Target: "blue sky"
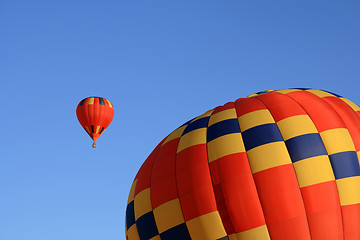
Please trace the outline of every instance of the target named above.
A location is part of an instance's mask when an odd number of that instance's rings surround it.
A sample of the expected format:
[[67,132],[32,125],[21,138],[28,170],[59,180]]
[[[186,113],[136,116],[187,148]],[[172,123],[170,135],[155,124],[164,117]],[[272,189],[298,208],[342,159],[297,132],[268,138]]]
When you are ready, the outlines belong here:
[[[131,184],[140,166],[158,142],[180,125],[212,108],[262,90],[301,87],[319,88],[337,93],[359,104],[360,68],[360,5],[359,1],[310,0],[300,1],[212,1],[170,1],[74,0],[50,1],[0,0],[0,83],[2,95],[0,157],[0,240],[75,240],[124,239],[124,223],[126,203]],[[115,108],[115,116],[112,123],[99,139],[97,149],[92,148],[90,139],[77,121],[75,111],[78,102],[87,96],[101,96],[111,101]]]

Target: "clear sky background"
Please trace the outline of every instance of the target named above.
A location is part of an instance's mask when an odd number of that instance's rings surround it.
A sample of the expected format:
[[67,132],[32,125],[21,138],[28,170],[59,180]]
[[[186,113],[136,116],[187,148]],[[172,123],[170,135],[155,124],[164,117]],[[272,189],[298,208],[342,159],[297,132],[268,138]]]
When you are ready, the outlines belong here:
[[[360,1],[306,0],[302,1],[288,0],[271,1],[213,0],[154,0],[150,1],[128,0],[53,0],[0,0],[0,86],[1,93],[0,184],[0,240],[118,240],[125,239],[124,226],[126,203],[131,184],[142,163],[159,142],[181,124],[215,107],[262,90],[298,87],[320,88],[337,93],[359,104],[360,68]],[[111,101],[115,108],[115,116],[110,126],[100,137],[96,149],[91,148],[92,141],[77,121],[75,110],[79,101],[88,96],[101,96]]]

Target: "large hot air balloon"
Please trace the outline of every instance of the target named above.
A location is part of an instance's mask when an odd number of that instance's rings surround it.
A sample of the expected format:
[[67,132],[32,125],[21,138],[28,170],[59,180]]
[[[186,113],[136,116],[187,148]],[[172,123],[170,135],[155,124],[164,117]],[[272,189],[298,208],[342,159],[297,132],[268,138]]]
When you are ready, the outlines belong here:
[[340,96],[329,92],[313,89],[288,89],[284,90],[261,92],[212,109],[179,127],[159,143],[140,168],[131,187],[126,210],[126,236],[128,240],[186,240],[190,239],[199,240],[262,240],[266,239],[301,240],[315,239],[328,240],[342,239],[351,240],[360,239],[360,108],[350,101]]
[[93,147],[96,147],[96,143],[95,143],[98,138],[110,124],[113,118],[114,114],[114,109],[112,104],[107,99],[99,97],[89,97],[82,100],[78,105],[76,111],[77,117],[81,125],[93,140]]

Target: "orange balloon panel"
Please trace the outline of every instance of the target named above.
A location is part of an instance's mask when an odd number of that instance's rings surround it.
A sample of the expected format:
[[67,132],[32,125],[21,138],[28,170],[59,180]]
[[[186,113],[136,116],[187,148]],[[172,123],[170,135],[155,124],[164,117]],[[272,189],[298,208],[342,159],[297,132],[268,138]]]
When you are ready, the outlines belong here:
[[251,95],[212,109],[184,124],[170,134],[156,147],[143,164],[136,176],[131,188],[126,209],[126,236],[128,240],[172,240],[176,239],[215,240],[225,239],[234,240],[249,240],[280,239],[289,240],[326,239],[330,240],[351,239],[360,239],[360,168],[359,164],[360,148],[360,108],[345,98],[329,92],[313,89],[287,89],[276,91],[266,91]]
[[98,138],[110,124],[113,118],[114,114],[114,109],[111,103],[107,99],[99,97],[89,97],[82,100],[78,105],[76,111],[77,117],[81,125],[93,140],[96,141]]

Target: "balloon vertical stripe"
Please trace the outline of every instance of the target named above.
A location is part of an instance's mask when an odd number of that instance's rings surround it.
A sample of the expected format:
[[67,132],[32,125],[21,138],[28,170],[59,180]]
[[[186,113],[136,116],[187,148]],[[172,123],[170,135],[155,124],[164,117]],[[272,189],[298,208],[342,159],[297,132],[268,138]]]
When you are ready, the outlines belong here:
[[[212,111],[208,111],[188,124],[184,131],[179,143],[178,152],[176,160],[176,174],[178,186],[179,196],[181,207],[191,239],[218,239],[227,236],[219,214],[216,203],[207,157],[206,134],[209,118]],[[210,231],[206,226],[210,225],[213,227]]]
[[137,183],[137,179],[135,179],[131,187],[128,199],[126,211],[126,217],[125,221],[126,225],[125,230],[126,236],[128,240],[135,239],[139,240],[139,237],[137,229],[135,222],[134,202],[135,190],[135,188]]
[[240,130],[234,103],[229,103],[214,110],[210,118],[208,130],[208,137],[214,134],[210,131],[216,131],[219,127],[212,127],[217,125],[222,126],[224,122],[231,125],[224,129],[234,129],[231,131],[227,131],[225,135],[223,130],[219,130],[224,134],[216,134],[221,135],[216,138],[210,137],[213,140],[207,142],[208,150],[208,155],[216,201],[220,215],[227,233],[230,239],[269,239],[269,236],[260,202],[250,168]]
[[[270,94],[258,96],[268,108],[276,121],[280,131],[283,137],[294,167],[301,192],[306,212],[311,237],[314,239],[329,235],[338,237],[342,234],[341,214],[339,206],[339,199],[337,195],[337,189],[330,161],[320,135],[311,119],[303,108],[295,101],[286,95],[275,92]],[[291,111],[285,111],[282,109],[291,109]],[[299,90],[291,90],[294,92]]]
[[[178,145],[179,137],[163,144],[154,163],[151,179],[151,201],[160,236],[165,234],[169,237],[171,236],[170,232],[166,232],[170,229],[175,228],[174,230],[179,234],[179,228],[183,228],[180,225],[185,223],[179,200],[178,191],[176,181],[176,171],[175,167],[176,159],[176,149]],[[183,235],[189,235],[185,227]],[[171,214],[172,218],[169,218],[167,214]]]
[[358,114],[359,112],[360,114],[360,108],[353,103],[348,100],[344,98],[328,97],[324,97],[326,98],[323,98],[326,102],[330,104],[339,115],[345,124],[351,136],[352,140],[353,143],[359,159],[360,147],[360,128],[357,126],[360,126],[360,118]]
[[[295,94],[291,94],[291,97],[295,99],[308,113],[310,117],[319,131],[330,159],[333,159],[332,166],[335,177],[337,177],[336,181],[342,214],[343,236],[346,240],[347,239],[354,235],[360,236],[360,232],[359,228],[355,233],[353,230],[352,223],[353,219],[360,219],[360,212],[353,212],[351,216],[344,214],[342,206],[345,206],[352,197],[352,194],[359,195],[360,187],[354,188],[353,187],[351,195],[346,189],[347,185],[342,183],[347,183],[352,181],[352,178],[341,174],[343,172],[352,171],[345,164],[343,169],[342,165],[334,164],[339,161],[350,162],[356,161],[347,158],[346,155],[340,156],[338,158],[333,154],[349,151],[348,146],[352,145],[352,149],[356,148],[349,142],[349,136],[347,132],[346,127],[339,115],[322,97],[334,96],[328,93],[323,94],[316,91],[308,91],[306,92],[300,92]],[[346,143],[340,145],[334,146],[332,141]],[[326,121],[324,120],[324,116],[327,116]],[[340,131],[345,134],[336,133]],[[357,164],[353,164],[358,167],[360,167]]]
[[191,239],[185,222],[180,203],[177,186],[176,177],[176,153],[180,138],[186,126],[185,125],[176,130],[168,136],[167,136],[163,142],[153,166],[151,181],[151,198],[155,220],[159,231],[159,235],[161,239],[175,239],[177,238],[186,240]]
[[103,98],[99,97],[98,100],[99,98],[99,104],[101,105],[105,105],[105,102]]
[[134,192],[134,206],[135,222],[138,234],[140,240],[147,240],[157,236],[159,234],[153,211],[151,200],[151,184],[152,168],[162,144],[162,142],[157,145],[157,146],[144,163],[141,167],[136,177],[137,181],[136,186]]
[[[276,239],[280,238],[289,239],[310,239],[307,220],[301,194],[294,169],[291,163],[291,160],[280,132],[270,112],[268,111],[260,111],[260,115],[268,115],[264,118],[265,124],[261,123],[260,118],[257,125],[242,132],[243,137],[253,175],[263,210],[270,237]],[[241,108],[245,105],[252,105],[256,109],[267,109],[263,102],[254,97],[250,102],[248,98],[236,102],[236,108]],[[239,116],[240,129],[243,124],[248,125],[247,122],[253,118],[253,114],[244,113]],[[275,194],[280,191],[283,194]],[[278,209],[276,212],[272,209]]]

